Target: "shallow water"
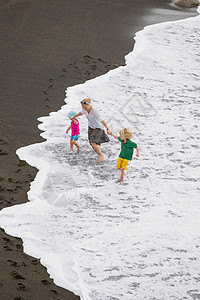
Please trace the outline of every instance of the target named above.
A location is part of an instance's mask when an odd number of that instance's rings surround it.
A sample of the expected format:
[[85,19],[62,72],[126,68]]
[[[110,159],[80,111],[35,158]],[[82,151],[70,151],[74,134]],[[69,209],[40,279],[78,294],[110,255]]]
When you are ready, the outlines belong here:
[[[43,136],[48,141],[19,149],[17,153],[23,159],[40,170],[28,193],[29,203],[7,208],[0,212],[0,224],[10,234],[22,237],[26,253],[40,258],[57,284],[80,295],[82,299],[109,300],[120,299],[164,299],[200,299],[200,279],[199,256],[200,238],[199,223],[200,203],[199,177],[200,172],[199,155],[199,140],[200,70],[200,16],[181,21],[149,26],[137,34],[134,51],[126,57],[126,65],[97,78],[67,89],[66,105],[48,117],[40,118]],[[69,138],[64,133],[69,124],[66,116],[69,110],[80,110],[80,99],[89,96],[93,99],[93,106],[100,110],[110,128],[117,134],[120,129],[128,127],[134,131],[133,140],[138,144],[140,151],[140,158],[135,157],[129,164],[124,183],[120,184],[116,164],[121,144],[111,137],[111,142],[101,146],[105,161],[97,166],[97,158],[88,144],[87,137],[87,123],[83,115],[80,119],[81,136],[80,141],[81,149],[80,153],[69,153]]]

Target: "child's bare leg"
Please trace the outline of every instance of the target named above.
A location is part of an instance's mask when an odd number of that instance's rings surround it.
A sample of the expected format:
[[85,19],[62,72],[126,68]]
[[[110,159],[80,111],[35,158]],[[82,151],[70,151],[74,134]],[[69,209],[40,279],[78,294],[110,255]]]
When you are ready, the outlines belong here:
[[120,169],[121,171],[121,175],[120,182],[122,182],[125,174],[125,170],[121,167]]
[[99,156],[98,163],[102,162],[103,160],[103,153],[102,155],[100,146],[95,143],[91,143],[91,145],[93,149],[98,155]]
[[70,140],[70,150],[73,150],[73,140]]
[[74,140],[73,139],[73,144],[76,146],[78,151],[80,151],[80,147],[76,141]]

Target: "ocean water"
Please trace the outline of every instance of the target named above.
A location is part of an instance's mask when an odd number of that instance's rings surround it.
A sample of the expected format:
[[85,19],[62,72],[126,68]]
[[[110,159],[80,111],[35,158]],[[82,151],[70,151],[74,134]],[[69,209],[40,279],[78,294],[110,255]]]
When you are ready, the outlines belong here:
[[[82,300],[166,300],[200,299],[200,169],[199,154],[200,132],[199,128],[200,114],[200,16],[184,20],[148,26],[136,34],[134,51],[126,57],[126,66],[120,67],[85,83],[67,89],[65,104],[60,110],[40,119],[42,134],[46,141],[19,149],[17,153],[21,159],[38,168],[39,171],[28,193],[29,203],[3,209],[0,213],[0,224],[8,233],[22,238],[25,252],[41,259],[55,283],[80,295]],[[124,126],[133,130],[133,140],[138,144],[140,151],[140,158],[134,157],[130,163],[123,183],[118,182],[120,174],[115,168],[121,144],[112,137],[110,143],[101,145],[105,160],[97,166],[97,157],[89,145],[87,139],[87,122],[84,116],[80,117],[81,136],[80,140],[81,150],[79,154],[69,152],[69,137],[64,133],[69,125],[67,114],[70,110],[80,111],[80,101],[85,97],[92,97],[93,106],[100,110],[109,127],[116,135]]]

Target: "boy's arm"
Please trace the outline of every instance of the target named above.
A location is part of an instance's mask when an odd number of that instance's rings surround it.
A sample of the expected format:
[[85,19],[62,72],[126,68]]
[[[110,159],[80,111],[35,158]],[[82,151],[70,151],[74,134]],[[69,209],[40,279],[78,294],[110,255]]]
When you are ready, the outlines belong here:
[[139,157],[139,148],[137,146],[136,151],[137,151],[136,156]]
[[77,126],[78,122],[78,121],[74,119],[72,120]]
[[68,135],[68,131],[71,129],[71,125],[67,128],[66,132]]
[[107,133],[112,136],[116,139],[118,139],[118,136],[114,134],[113,134],[109,129]]
[[69,119],[71,119],[72,120],[78,117],[79,116],[81,116],[83,114],[80,112],[78,113]]

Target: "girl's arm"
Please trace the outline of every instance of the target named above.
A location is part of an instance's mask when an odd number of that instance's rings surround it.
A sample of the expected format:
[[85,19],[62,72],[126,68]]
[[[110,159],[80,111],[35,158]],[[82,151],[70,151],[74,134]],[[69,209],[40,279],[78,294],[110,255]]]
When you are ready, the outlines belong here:
[[71,129],[71,125],[67,128],[66,132],[68,135],[68,131]]
[[80,112],[78,113],[69,119],[71,119],[72,120],[78,117],[79,116],[81,116],[83,114]]

